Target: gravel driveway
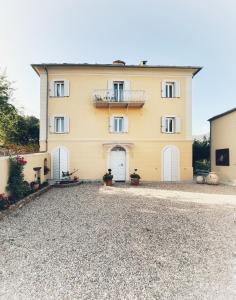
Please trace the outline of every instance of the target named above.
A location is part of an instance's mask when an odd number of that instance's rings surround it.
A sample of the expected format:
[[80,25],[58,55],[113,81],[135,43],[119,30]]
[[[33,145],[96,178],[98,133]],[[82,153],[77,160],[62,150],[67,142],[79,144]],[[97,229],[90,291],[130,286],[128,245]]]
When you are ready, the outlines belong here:
[[[150,185],[131,188],[125,185],[118,185],[110,188],[95,184],[84,184],[79,186],[65,189],[53,189],[25,206],[0,222],[0,299],[182,299],[236,299],[236,206],[233,202],[235,195],[226,195],[231,198],[232,205],[222,202],[221,205],[212,203],[207,204],[208,194],[199,194],[198,199],[206,199],[204,204],[185,201],[196,192],[189,184],[186,192],[179,193],[176,201],[175,194],[179,186],[182,190],[184,186],[172,185],[166,186]],[[216,188],[217,195],[213,193],[213,197],[224,199],[224,189]],[[160,191],[161,187],[166,189],[166,196],[164,190]]]

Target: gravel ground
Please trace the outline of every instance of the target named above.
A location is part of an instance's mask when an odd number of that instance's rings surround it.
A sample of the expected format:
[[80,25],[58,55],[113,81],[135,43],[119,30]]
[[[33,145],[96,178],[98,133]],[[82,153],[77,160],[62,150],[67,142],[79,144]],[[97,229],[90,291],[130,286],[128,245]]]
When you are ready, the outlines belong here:
[[[201,199],[206,197],[205,204],[178,201],[174,198],[156,196],[161,187],[175,193],[177,189],[187,189],[186,198],[192,195],[196,185],[190,184],[168,185],[148,184],[144,186],[134,187],[119,184],[110,188],[95,184],[84,184],[79,186],[65,189],[53,189],[9,216],[0,222],[0,299],[199,299],[236,299],[236,206],[207,204],[208,194],[199,194]],[[210,192],[223,198],[223,193],[230,194],[226,187],[213,187]]]

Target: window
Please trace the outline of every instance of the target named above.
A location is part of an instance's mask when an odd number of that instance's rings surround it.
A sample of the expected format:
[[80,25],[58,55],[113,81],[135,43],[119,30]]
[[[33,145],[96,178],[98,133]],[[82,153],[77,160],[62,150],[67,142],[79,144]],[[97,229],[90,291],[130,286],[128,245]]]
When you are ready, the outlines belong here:
[[165,132],[168,133],[174,133],[175,131],[175,118],[173,117],[166,117],[165,120]]
[[124,118],[122,117],[114,117],[114,132],[121,133],[119,132],[124,132]]
[[63,97],[65,96],[64,89],[64,81],[55,81],[54,84],[54,95],[57,97]]
[[230,165],[229,158],[229,148],[225,148],[227,149],[220,149],[216,150],[216,166],[228,166]]
[[164,116],[162,117],[161,118],[161,132],[164,133],[180,133],[181,131],[181,121],[180,117],[174,116]]
[[174,82],[166,82],[165,88],[166,98],[173,98],[174,96]]
[[55,125],[54,131],[57,133],[64,133],[65,131],[65,121],[64,117],[55,117],[54,122],[54,127]]
[[124,99],[124,82],[122,81],[120,82],[113,82],[114,96],[114,100],[118,102],[121,101],[125,100]]
[[173,98],[180,97],[180,86],[179,81],[163,81],[162,84],[162,97],[165,98]]

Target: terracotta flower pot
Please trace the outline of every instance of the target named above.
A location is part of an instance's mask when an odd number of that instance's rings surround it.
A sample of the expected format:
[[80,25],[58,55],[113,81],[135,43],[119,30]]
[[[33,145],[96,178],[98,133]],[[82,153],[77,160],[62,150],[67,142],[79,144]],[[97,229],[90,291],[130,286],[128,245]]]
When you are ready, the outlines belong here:
[[105,182],[107,187],[108,186],[112,186],[112,179],[107,180]]
[[135,186],[139,185],[139,178],[131,178],[131,185],[137,185]]
[[212,185],[218,185],[219,183],[219,179],[218,175],[214,172],[210,172],[206,178],[206,180],[207,184]]

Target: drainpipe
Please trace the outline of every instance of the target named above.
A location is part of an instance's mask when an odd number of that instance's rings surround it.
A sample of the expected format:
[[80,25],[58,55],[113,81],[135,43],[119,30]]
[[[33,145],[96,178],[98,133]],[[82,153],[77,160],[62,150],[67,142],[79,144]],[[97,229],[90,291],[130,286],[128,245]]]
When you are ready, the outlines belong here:
[[47,100],[45,101],[47,101],[46,106],[46,152],[48,152],[48,70],[46,66],[47,65],[44,65],[44,69],[46,73],[47,77],[46,90],[47,88],[46,92],[46,96]]
[[212,121],[210,121],[210,157],[209,155],[210,163],[210,173],[212,170],[212,157],[211,153],[212,147],[211,139],[212,131]]

